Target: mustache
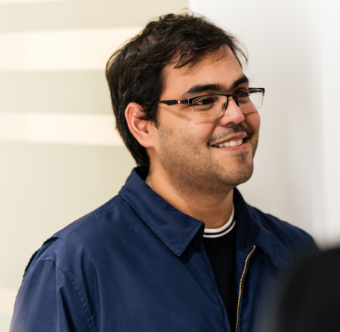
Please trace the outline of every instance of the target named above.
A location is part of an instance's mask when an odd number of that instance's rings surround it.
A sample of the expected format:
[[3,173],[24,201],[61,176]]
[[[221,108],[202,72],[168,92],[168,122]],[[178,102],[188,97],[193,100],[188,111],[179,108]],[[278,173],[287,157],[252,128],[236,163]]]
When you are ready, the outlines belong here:
[[227,137],[232,134],[240,133],[244,133],[248,136],[246,137],[252,136],[253,132],[250,128],[245,127],[243,124],[235,124],[231,123],[226,126],[224,131],[217,134],[210,138],[208,142],[207,142],[209,146],[213,144],[215,142],[219,140],[221,140]]

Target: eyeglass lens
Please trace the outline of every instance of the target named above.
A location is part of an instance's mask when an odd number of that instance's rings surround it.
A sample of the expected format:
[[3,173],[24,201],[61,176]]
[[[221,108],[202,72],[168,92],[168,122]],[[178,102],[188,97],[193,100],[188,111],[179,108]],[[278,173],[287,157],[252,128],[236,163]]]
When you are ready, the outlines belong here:
[[[228,101],[226,96],[218,95],[211,95],[209,96],[205,96],[199,97],[194,99],[192,103],[192,110],[195,115],[196,116],[207,119],[210,118],[216,118],[220,117],[224,113],[230,100]],[[237,96],[237,101],[235,100],[233,101],[237,102],[239,107],[243,114],[251,113],[258,110],[262,106],[263,100],[263,94],[262,90],[253,89],[255,90],[240,92]]]

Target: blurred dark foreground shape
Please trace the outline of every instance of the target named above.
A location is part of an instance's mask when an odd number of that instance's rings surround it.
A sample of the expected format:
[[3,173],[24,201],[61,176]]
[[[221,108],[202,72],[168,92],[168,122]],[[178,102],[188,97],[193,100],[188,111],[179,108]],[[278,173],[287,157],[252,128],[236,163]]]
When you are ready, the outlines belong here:
[[275,309],[273,314],[270,318],[270,327],[264,332],[340,332],[340,248],[326,251],[305,259],[301,261],[297,267],[290,273],[283,285],[276,300]]

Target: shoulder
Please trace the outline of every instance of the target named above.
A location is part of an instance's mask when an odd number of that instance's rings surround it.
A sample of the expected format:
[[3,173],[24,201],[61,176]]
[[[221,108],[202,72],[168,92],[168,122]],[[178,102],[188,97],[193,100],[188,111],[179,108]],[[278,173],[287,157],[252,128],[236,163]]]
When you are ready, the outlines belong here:
[[122,197],[118,195],[97,209],[70,224],[56,233],[44,242],[40,249],[35,252],[28,264],[26,268],[25,273],[29,270],[32,265],[38,261],[47,261],[52,262],[63,271],[71,269],[72,265],[80,265],[85,256],[87,261],[91,261],[96,262],[96,255],[100,255],[101,249],[109,244],[114,245],[115,239],[123,233],[126,226],[123,219],[128,217],[133,212],[130,207]]
[[274,216],[270,214],[265,213],[254,207],[247,205],[250,212],[255,218],[261,228],[265,231],[271,234],[277,238],[286,248],[304,247],[308,250],[317,250],[317,247],[315,243],[313,238],[305,231],[300,228],[293,225]]
[[283,245],[285,248],[309,246],[316,248],[313,238],[305,231],[297,227],[270,214],[265,213],[245,202],[240,192],[235,187],[234,194],[234,205],[236,209],[236,214],[239,213],[239,214],[243,220],[243,231],[248,233],[252,238],[260,240],[263,244],[268,243],[277,243],[279,247]]

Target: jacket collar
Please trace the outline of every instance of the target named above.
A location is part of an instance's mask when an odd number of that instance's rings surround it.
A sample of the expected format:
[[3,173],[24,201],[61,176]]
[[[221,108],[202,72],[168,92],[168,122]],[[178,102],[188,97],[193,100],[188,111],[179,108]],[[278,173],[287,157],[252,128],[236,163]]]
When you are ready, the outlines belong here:
[[141,167],[137,167],[132,172],[119,193],[130,205],[134,210],[147,225],[158,237],[175,255],[180,256],[192,241],[197,234],[197,238],[193,245],[200,245],[203,236],[204,223],[196,219],[181,212],[175,208],[150,188],[144,181],[147,174],[145,169]]
[[253,246],[254,245],[262,249],[265,254],[268,255],[273,264],[278,267],[281,267],[286,265],[290,256],[285,246],[275,234],[273,230],[268,223],[263,219],[268,217],[255,208],[247,204],[236,187],[234,190],[234,203],[236,220],[237,244],[236,250],[240,252],[244,251],[244,255],[247,255]]

